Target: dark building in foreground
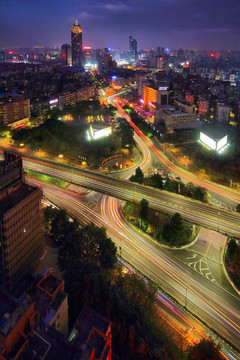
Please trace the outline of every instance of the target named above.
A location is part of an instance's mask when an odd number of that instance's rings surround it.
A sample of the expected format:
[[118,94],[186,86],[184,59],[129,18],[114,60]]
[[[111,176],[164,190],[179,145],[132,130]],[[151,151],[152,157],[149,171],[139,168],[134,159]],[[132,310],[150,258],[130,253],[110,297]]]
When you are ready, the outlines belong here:
[[3,360],[12,359],[16,360],[19,359],[19,355],[29,346],[29,340],[32,334],[33,334],[34,322],[37,314],[34,308],[34,304],[29,298],[25,296],[20,300],[18,301],[6,291],[0,287],[0,359]]
[[72,66],[75,67],[82,67],[82,30],[76,19],[75,25],[74,23],[71,32],[71,39],[72,57]]
[[0,164],[0,240],[1,244],[0,249],[0,284],[11,292],[15,292],[23,283],[26,277],[37,263],[43,252],[43,233],[41,201],[42,193],[40,189],[30,186],[24,182],[24,175],[21,156],[17,154],[4,152],[5,159]]
[[101,359],[110,360],[116,357],[112,354],[111,347],[111,322],[98,313],[86,306],[84,306],[78,317],[70,334],[69,339],[70,343],[73,342],[73,360],[82,360]]
[[61,47],[61,58],[63,65],[72,65],[72,55],[71,46],[68,44],[63,44]]

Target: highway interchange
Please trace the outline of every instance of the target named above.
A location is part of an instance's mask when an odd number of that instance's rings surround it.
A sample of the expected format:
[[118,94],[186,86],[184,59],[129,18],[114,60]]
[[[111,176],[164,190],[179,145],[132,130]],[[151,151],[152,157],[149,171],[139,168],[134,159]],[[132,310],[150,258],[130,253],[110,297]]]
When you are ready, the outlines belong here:
[[[24,156],[24,168],[33,170],[60,178],[98,192],[98,194],[91,192],[86,196],[81,196],[46,184],[42,185],[45,196],[58,206],[65,209],[72,215],[86,222],[93,221],[96,225],[106,227],[109,235],[117,244],[122,257],[143,274],[157,282],[162,289],[197,316],[209,326],[239,349],[240,345],[240,305],[239,296],[229,284],[222,270],[214,271],[209,264],[209,259],[214,252],[214,248],[201,249],[198,241],[192,248],[181,250],[170,250],[161,246],[142,233],[126,223],[121,212],[120,199],[138,202],[143,198],[147,199],[151,207],[172,214],[178,211],[187,220],[205,227],[238,237],[240,231],[239,216],[236,212],[229,212],[212,206],[188,199],[176,194],[172,194],[126,181],[118,178],[101,173],[96,173],[36,158],[32,156]],[[191,181],[221,195],[236,204],[240,202],[240,196],[230,189],[223,188],[215,184],[207,183],[200,179],[175,166],[160,152],[150,140],[145,138],[137,132],[134,137],[142,149],[145,155],[140,165],[142,169],[147,169],[151,164],[151,155],[153,154],[168,168]],[[228,358],[233,359],[240,358],[225,344],[224,346],[227,350]],[[196,332],[204,332],[200,325],[196,322]],[[224,247],[225,241],[223,237],[221,246]],[[184,317],[190,316],[184,311]],[[215,244],[214,237],[210,243]],[[223,267],[220,260],[219,267]],[[208,269],[205,274],[203,269]],[[193,325],[191,316],[191,326]],[[125,113],[121,114],[126,117]]]

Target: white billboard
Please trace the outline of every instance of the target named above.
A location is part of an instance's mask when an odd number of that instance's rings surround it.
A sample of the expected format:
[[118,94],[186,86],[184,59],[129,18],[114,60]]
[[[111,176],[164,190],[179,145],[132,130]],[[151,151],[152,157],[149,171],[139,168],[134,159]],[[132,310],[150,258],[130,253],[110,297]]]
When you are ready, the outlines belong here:
[[217,142],[217,148],[216,150],[218,151],[223,148],[223,147],[227,145],[228,141],[228,135],[225,136]]
[[211,149],[216,150],[217,146],[217,142],[208,136],[201,132],[200,133],[200,140],[205,144],[211,148]]

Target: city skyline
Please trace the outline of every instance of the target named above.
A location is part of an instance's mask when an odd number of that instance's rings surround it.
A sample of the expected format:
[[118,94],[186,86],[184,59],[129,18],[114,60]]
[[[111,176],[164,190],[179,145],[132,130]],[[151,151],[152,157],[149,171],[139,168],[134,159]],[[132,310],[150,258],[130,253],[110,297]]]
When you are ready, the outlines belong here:
[[138,49],[161,46],[173,48],[204,49],[222,50],[226,49],[239,50],[240,36],[240,28],[238,18],[240,4],[235,0],[226,1],[222,0],[214,0],[210,3],[205,0],[201,2],[194,0],[173,0],[169,2],[162,0],[151,0],[147,3],[141,0],[122,1],[114,2],[102,0],[97,2],[92,0],[87,2],[82,0],[78,3],[74,0],[68,2],[52,0],[50,4],[45,0],[41,1],[17,0],[10,2],[3,0],[0,28],[3,35],[0,40],[0,47],[24,47],[38,45],[42,46],[59,47],[64,43],[70,43],[70,29],[77,18],[83,30],[83,44],[92,46],[96,48],[113,47],[128,49],[128,39],[131,34],[138,42]]

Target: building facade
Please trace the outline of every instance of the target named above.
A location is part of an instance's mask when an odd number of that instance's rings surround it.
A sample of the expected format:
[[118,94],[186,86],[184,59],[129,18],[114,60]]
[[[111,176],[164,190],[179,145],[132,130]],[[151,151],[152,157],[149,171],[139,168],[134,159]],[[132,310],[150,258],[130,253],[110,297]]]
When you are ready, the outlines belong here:
[[167,87],[159,87],[159,89],[155,89],[149,86],[144,85],[144,106],[147,107],[148,107],[155,103],[158,105],[167,105],[168,103],[169,93],[167,89]]
[[230,118],[230,115],[231,107],[223,104],[218,103],[220,104],[217,104],[217,114],[218,122],[224,123],[228,123]]
[[75,67],[82,67],[82,30],[76,19],[75,25],[74,23],[71,32],[71,38],[72,56],[72,66]]
[[72,65],[72,50],[70,45],[68,44],[63,44],[61,47],[61,58],[63,65],[68,65],[68,66]]
[[0,102],[0,125],[9,125],[20,121],[24,124],[29,121],[30,115],[30,101],[31,100],[27,99],[24,100],[20,98],[16,99],[12,102]]
[[44,240],[43,233],[43,215],[41,205],[42,191],[38,188],[27,185],[23,180],[23,174],[22,159],[20,155],[5,152],[5,160],[0,163],[0,239],[1,243],[0,252],[0,282],[3,287],[14,293],[22,284],[27,276],[32,270],[39,260],[43,253]]
[[137,58],[137,40],[132,38],[132,36],[129,36],[129,48],[130,56],[130,60],[136,60]]

